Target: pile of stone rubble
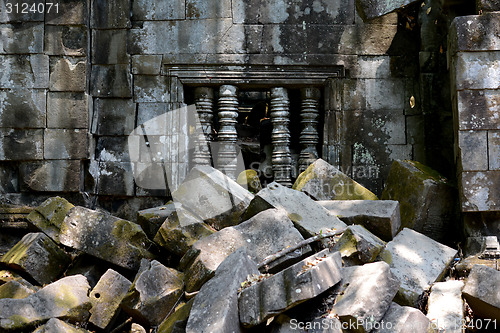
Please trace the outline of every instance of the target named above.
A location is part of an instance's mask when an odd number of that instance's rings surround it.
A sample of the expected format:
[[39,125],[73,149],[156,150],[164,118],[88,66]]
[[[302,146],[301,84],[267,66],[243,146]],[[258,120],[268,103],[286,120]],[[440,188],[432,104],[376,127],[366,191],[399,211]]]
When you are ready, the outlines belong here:
[[[72,204],[60,197],[49,198],[27,216],[33,232],[27,234],[0,259],[0,332],[218,332],[462,332],[463,324],[496,327],[496,319],[500,317],[500,273],[485,251],[461,261],[457,250],[442,244],[454,226],[453,188],[439,175],[417,162],[394,161],[381,201],[372,193],[323,160],[316,160],[297,180],[292,189],[273,183],[254,194],[212,167],[196,167],[173,195],[173,201],[163,206],[140,211],[136,223]],[[494,258],[498,244],[495,239],[488,239],[487,249]]]

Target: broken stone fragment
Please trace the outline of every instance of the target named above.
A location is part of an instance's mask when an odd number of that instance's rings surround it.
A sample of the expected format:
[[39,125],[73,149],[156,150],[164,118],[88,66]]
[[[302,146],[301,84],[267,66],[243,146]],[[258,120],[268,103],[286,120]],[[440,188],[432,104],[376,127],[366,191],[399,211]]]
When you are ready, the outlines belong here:
[[403,161],[397,160],[392,164],[382,196],[382,200],[394,200],[399,201],[400,205],[401,223],[401,228],[410,228],[422,233],[438,241],[445,239],[450,237],[449,227],[450,227],[454,217],[456,204],[454,188],[437,172],[426,166],[414,161]]
[[46,200],[39,206],[32,210],[32,212],[27,216],[28,221],[38,229],[47,235],[58,244],[59,242],[59,236],[61,225],[68,211],[75,206],[65,199],[60,197],[53,197]]
[[441,244],[426,236],[408,228],[404,228],[391,242],[387,243],[386,248],[380,253],[379,257],[384,261],[390,265],[391,271],[401,283],[397,298],[397,302],[401,305],[415,306],[418,298],[422,292],[428,288],[435,282],[440,280],[457,254],[457,250]]
[[500,290],[500,272],[494,269],[485,266],[475,265],[472,269],[465,283],[462,293],[467,302],[473,311],[475,315],[481,318],[487,318],[500,320],[500,295],[498,291]]
[[137,222],[149,238],[153,239],[157,233],[159,229],[167,217],[176,210],[176,208],[179,204],[169,201],[168,203],[162,206],[142,210],[137,213]]
[[450,281],[435,283],[432,287],[428,301],[428,305],[427,317],[440,332],[459,333],[463,332],[464,314],[464,306],[462,298],[462,289],[464,286],[464,282],[456,280],[448,280]]
[[26,286],[16,281],[10,281],[0,286],[0,300],[1,298],[5,298],[20,299],[25,298],[32,294],[36,291],[34,288],[29,288]]
[[367,189],[343,173],[339,170],[322,159],[318,159],[313,163],[303,172],[299,175],[292,188],[296,190],[304,192],[316,200],[378,200],[377,196]]
[[243,187],[248,189],[250,192],[255,193],[259,192],[262,188],[262,186],[260,180],[256,171],[252,169],[248,169],[250,170],[245,170],[240,173],[237,178],[236,182]]
[[63,273],[64,269],[68,266],[71,260],[64,250],[60,249],[50,238],[43,233],[28,233],[19,242],[0,259],[0,262],[14,269],[20,270],[28,274],[37,282],[42,285],[52,282],[56,278]]
[[434,327],[430,320],[419,310],[408,306],[401,306],[398,304],[393,302],[385,314],[381,322],[372,324],[374,328],[373,333],[425,333],[438,332]]
[[391,1],[383,0],[372,0],[368,1],[364,0],[356,0],[356,9],[359,15],[363,21],[373,20],[371,19],[377,18],[395,11],[414,3],[419,2],[416,0],[389,0]]
[[322,293],[339,282],[342,278],[338,260],[335,256],[339,256],[338,252],[331,253],[328,248],[309,257],[278,273],[266,278],[259,282],[243,289],[240,294],[238,302],[239,308],[239,316],[241,324],[245,327],[252,327],[264,322],[268,319]]
[[121,306],[129,315],[137,319],[138,321],[150,326],[156,326],[160,324],[171,310],[182,295],[184,286],[184,275],[174,269],[165,266],[155,260],[151,261],[144,259],[132,285]]
[[346,230],[340,238],[335,244],[332,250],[340,252],[346,266],[356,265],[373,262],[385,247],[386,243],[376,236],[371,233],[362,226],[358,225],[351,225],[353,226],[348,226]]
[[209,166],[197,166],[192,169],[186,179],[172,195],[174,202],[179,202],[187,209],[199,216],[208,224],[212,226],[218,230],[225,227],[235,225],[239,223],[241,214],[245,211],[253,197],[249,191],[239,185],[233,180],[220,171]]
[[27,281],[22,277],[18,274],[7,270],[1,270],[0,273],[0,285],[2,285],[11,281],[15,281],[31,289],[35,290],[39,287],[34,287],[31,283]]
[[259,274],[256,263],[251,260],[245,249],[238,249],[224,260],[217,269],[213,278],[209,282],[205,283],[195,298],[189,317],[186,329],[186,333],[212,332],[229,333],[237,333],[242,332],[238,315],[238,298],[237,294],[238,290],[249,275]]
[[380,321],[391,305],[392,301],[398,290],[399,286],[399,282],[385,262],[376,262],[358,266],[347,267],[342,269],[342,280],[340,284],[335,287],[333,292],[338,294],[336,301],[331,311],[331,313],[337,316],[346,325],[354,327],[353,331],[358,332],[369,332],[374,328],[374,324]]
[[115,318],[119,311],[119,306],[126,295],[132,283],[127,279],[112,269],[108,269],[95,286],[90,294],[90,299],[92,303],[91,315],[89,321],[101,329],[105,330],[112,322]]
[[91,304],[88,294],[90,287],[85,277],[81,275],[66,277],[46,286],[35,293],[23,299],[0,299],[0,331],[7,330],[25,330],[35,326],[51,318],[58,318],[78,322],[82,322],[88,320]]
[[177,208],[165,219],[153,240],[159,245],[169,251],[179,256],[183,256],[195,242],[217,231],[205,223],[197,216],[184,208],[179,203]]
[[141,258],[153,258],[153,256],[148,250],[152,244],[138,224],[115,217],[108,214],[77,206],[71,209],[67,215],[61,226],[60,239],[61,244],[78,250],[128,269],[139,269]]
[[89,333],[91,332],[85,329],[76,327],[58,319],[54,318],[52,318],[44,325],[37,328],[33,333]]
[[257,194],[250,204],[242,219],[245,220],[253,216],[258,213],[270,208],[280,208],[285,210],[297,229],[306,237],[310,237],[329,230],[335,230],[340,231],[346,229],[346,224],[340,220],[338,218],[302,192],[291,189],[277,183],[273,182]]
[[185,332],[186,327],[189,316],[192,306],[194,302],[194,298],[181,305],[169,316],[162,322],[158,328],[158,333],[170,333]]
[[385,241],[390,241],[395,237],[401,226],[400,207],[399,202],[391,200],[326,200],[322,201],[316,201],[322,206],[328,210],[332,214],[336,216],[348,225],[357,224],[361,225]]
[[[180,266],[186,275],[186,290],[190,292],[197,291],[208,280],[212,277],[218,266],[223,262],[226,257],[242,246],[254,261],[259,262],[266,257],[304,240],[289,218],[284,210],[269,209],[258,214],[237,226],[225,228],[196,242],[181,260]],[[273,263],[274,265],[283,264],[284,262],[298,260],[306,252],[310,251],[310,246],[290,254]]]

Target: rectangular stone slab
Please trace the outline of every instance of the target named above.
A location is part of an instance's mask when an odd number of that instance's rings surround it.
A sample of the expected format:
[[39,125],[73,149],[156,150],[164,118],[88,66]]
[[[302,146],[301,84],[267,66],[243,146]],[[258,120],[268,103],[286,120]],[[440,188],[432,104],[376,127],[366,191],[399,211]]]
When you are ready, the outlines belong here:
[[472,269],[466,281],[465,286],[462,291],[462,294],[473,311],[478,315],[485,318],[491,318],[500,321],[500,295],[498,291],[500,290],[500,273],[495,269],[480,265],[475,265]]

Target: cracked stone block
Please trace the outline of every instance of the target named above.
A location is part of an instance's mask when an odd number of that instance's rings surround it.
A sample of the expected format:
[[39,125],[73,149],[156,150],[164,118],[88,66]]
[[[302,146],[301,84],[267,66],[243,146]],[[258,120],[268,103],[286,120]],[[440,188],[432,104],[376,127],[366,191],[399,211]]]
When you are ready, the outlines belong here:
[[154,238],[165,219],[173,213],[180,204],[169,201],[164,205],[157,207],[141,210],[137,212],[137,222],[141,227],[150,239]]
[[3,100],[0,104],[0,127],[9,128],[45,128],[45,121],[47,110],[45,103],[46,97],[46,90],[30,89],[26,89],[20,87],[10,90],[4,90],[0,91],[0,100]]
[[238,302],[240,323],[245,327],[252,327],[264,322],[268,319],[320,294],[336,284],[342,279],[341,268],[338,264],[338,252],[330,253],[330,250],[326,249],[309,257],[278,273],[271,276],[256,284],[243,289],[239,296]]
[[0,160],[12,160],[16,161],[29,160],[37,160],[43,158],[43,130],[39,129],[29,129],[25,130],[21,129],[10,129],[0,128]]
[[377,200],[376,194],[374,194],[322,159],[318,159],[307,168],[304,172],[299,175],[292,188],[296,190],[304,192],[316,200]]
[[401,283],[397,297],[398,304],[404,305],[415,306],[418,298],[422,292],[428,288],[435,282],[440,280],[459,251],[439,243],[428,237],[416,231],[406,228],[404,228],[391,242],[387,243],[386,248],[380,254],[380,258],[390,265],[391,271]]
[[348,225],[357,224],[361,225],[382,239],[386,241],[392,240],[399,230],[401,223],[399,202],[392,200],[326,200],[317,202]]
[[71,209],[66,216],[61,226],[61,232],[59,236],[61,244],[84,252],[88,254],[112,263],[124,268],[133,270],[138,269],[142,258],[153,258],[153,255],[147,250],[151,247],[151,242],[138,225],[132,222],[118,218],[108,214],[77,206]]
[[28,162],[20,163],[20,182],[21,190],[26,191],[53,192],[80,192],[80,160],[50,160],[52,161]]
[[158,328],[158,333],[176,333],[185,332],[187,323],[192,306],[194,302],[194,298],[182,304],[177,307],[174,313],[169,316],[162,322]]
[[49,59],[48,55],[36,54],[30,55],[0,55],[0,88],[15,89],[19,88],[21,86],[27,89],[37,88],[44,89],[49,88]]
[[10,281],[6,283],[1,285],[0,286],[0,299],[4,298],[17,299],[23,299],[36,292],[35,288],[30,288],[23,284],[19,282],[15,281]]
[[346,266],[356,265],[373,262],[385,247],[386,243],[363,227],[359,225],[350,225],[345,231],[335,244],[332,249],[340,252]]
[[45,50],[45,54],[54,55],[81,56],[85,56],[87,52],[87,29],[83,26],[59,26],[47,25],[45,28],[45,40],[44,44]]
[[150,326],[158,326],[169,313],[183,294],[184,284],[184,274],[171,268],[165,266],[155,260],[150,261],[143,259],[138,272],[128,293],[123,301],[121,306],[129,315]]
[[108,269],[104,275],[99,280],[93,289],[90,294],[90,299],[92,304],[91,315],[88,321],[105,331],[114,320],[118,314],[120,309],[120,305],[132,284],[129,280],[112,269]]
[[385,15],[414,3],[419,1],[413,0],[389,0],[391,1],[383,0],[366,1],[364,0],[356,0],[356,10],[359,15],[364,21],[368,21]]
[[62,91],[85,92],[86,86],[86,68],[87,70],[86,58],[78,57],[51,57],[50,64],[50,91]]
[[84,159],[88,158],[89,152],[87,131],[78,129],[45,129],[44,134],[44,158],[48,160],[56,159],[60,160],[73,159]]
[[392,164],[382,196],[382,200],[392,200],[399,201],[401,218],[401,228],[410,228],[422,233],[438,241],[449,238],[449,229],[455,219],[455,213],[456,191],[449,183],[447,179],[442,176],[436,171],[418,162],[406,160],[396,160]]
[[197,216],[179,205],[175,209],[164,221],[154,238],[156,243],[170,252],[182,257],[191,247],[195,242],[216,232],[217,231],[205,223]]
[[61,320],[54,318],[52,318],[44,325],[37,328],[33,333],[91,333],[88,330],[71,325]]
[[256,274],[260,274],[257,266],[244,249],[238,249],[224,260],[217,269],[214,277],[204,284],[194,300],[189,317],[186,329],[186,333],[212,332],[232,332],[239,333],[243,331],[239,321],[238,310],[238,290],[249,275]]
[[308,237],[314,236],[322,231],[327,231],[327,229],[343,230],[347,225],[338,218],[302,192],[290,189],[275,182],[273,182],[264,189],[258,192],[241,219],[246,220],[256,214],[270,208],[278,208],[283,209],[287,212],[288,216],[293,222],[296,228]]
[[440,332],[444,332],[459,333],[463,332],[463,323],[465,322],[464,313],[464,304],[462,298],[462,290],[465,282],[456,280],[448,280],[450,281],[436,283],[432,286],[427,305],[428,309],[427,314],[427,318],[432,321],[433,325],[438,328]]
[[471,308],[474,312],[474,314],[481,318],[500,319],[500,295],[498,291],[500,287],[500,272],[492,268],[480,265],[475,265],[471,270],[469,275],[465,282],[465,285],[462,291],[462,294]]
[[0,329],[5,330],[26,330],[40,324],[49,319],[54,318],[59,318],[79,322],[83,322],[88,320],[91,303],[88,294],[90,287],[85,277],[81,275],[66,277],[46,286],[35,293],[23,299],[0,299]]
[[89,126],[88,103],[88,99],[87,95],[83,93],[63,92],[49,92],[47,96],[47,128],[74,128],[87,129]]
[[130,68],[127,64],[115,64],[113,65],[93,65],[92,67],[90,87],[91,87],[91,95],[98,97],[132,98],[132,88]]
[[239,185],[233,180],[220,171],[209,166],[197,166],[192,169],[182,184],[176,189],[172,195],[174,202],[179,202],[187,209],[199,216],[206,223],[218,229],[234,225],[239,223],[241,214],[244,212],[254,197],[250,192]]
[[342,276],[342,282],[334,288],[334,292],[338,294],[331,313],[337,316],[346,325],[354,327],[353,331],[360,332],[369,332],[374,328],[373,324],[380,321],[391,305],[392,301],[398,290],[400,284],[397,278],[391,271],[389,265],[384,262],[376,262],[359,266],[355,266],[343,268],[341,272]]
[[47,236],[43,233],[29,233],[22,238],[19,242],[0,259],[0,262],[14,269],[20,270],[28,274],[41,285],[49,283],[62,274],[71,261],[70,257],[61,249]]
[[[225,228],[196,242],[181,260],[180,267],[186,274],[186,290],[190,292],[198,290],[206,281],[212,277],[217,268],[225,258],[239,248],[243,246],[254,261],[259,262],[268,256],[302,241],[303,238],[294,226],[284,210],[268,209],[258,214],[237,226]],[[301,250],[294,252],[272,264],[275,266],[302,257]],[[307,247],[302,251],[307,252],[311,249]]]
[[127,53],[127,30],[123,29],[119,29],[115,30],[93,30],[92,47],[92,64],[128,64],[129,60],[129,57]]
[[401,306],[398,304],[393,302],[385,314],[382,320],[378,326],[372,325],[377,328],[371,332],[378,333],[404,333],[408,332],[417,333],[425,333],[436,332],[434,325],[420,310],[407,306]]

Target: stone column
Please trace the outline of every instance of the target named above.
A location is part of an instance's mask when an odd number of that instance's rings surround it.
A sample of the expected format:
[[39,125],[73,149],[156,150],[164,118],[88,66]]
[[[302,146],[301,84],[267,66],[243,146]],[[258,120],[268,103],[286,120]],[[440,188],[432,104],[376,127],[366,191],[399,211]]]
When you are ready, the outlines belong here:
[[210,148],[210,144],[213,140],[213,98],[214,96],[213,89],[208,87],[199,87],[195,89],[195,103],[199,122],[196,122],[195,143],[195,149],[193,155],[193,166],[204,165],[212,165],[212,158]]
[[236,150],[237,134],[236,128],[238,113],[237,87],[230,85],[224,85],[220,87],[218,104],[219,112],[218,112],[220,127],[218,134],[219,148],[217,168],[233,179],[236,179],[237,157],[237,148]]
[[301,107],[301,120],[302,130],[299,138],[301,147],[298,164],[299,164],[299,173],[303,171],[318,158],[317,146],[319,142],[318,124],[319,112],[319,100],[321,96],[321,92],[318,88],[310,87],[301,89],[301,96],[302,100]]
[[273,125],[272,136],[273,150],[272,159],[274,178],[275,181],[285,186],[292,187],[291,179],[292,159],[291,160],[290,145],[289,116],[289,101],[287,89],[282,87],[271,88],[270,116]]

